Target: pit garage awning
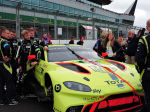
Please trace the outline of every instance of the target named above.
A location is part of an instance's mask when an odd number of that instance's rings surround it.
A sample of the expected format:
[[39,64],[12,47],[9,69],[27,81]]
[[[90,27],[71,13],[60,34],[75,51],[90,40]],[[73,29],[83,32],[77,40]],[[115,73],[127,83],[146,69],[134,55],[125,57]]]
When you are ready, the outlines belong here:
[[88,0],[88,1],[101,5],[108,5],[113,1],[111,0]]
[[[93,28],[92,26],[87,26],[83,25],[81,26],[85,28],[85,30],[93,30]],[[97,28],[95,28],[94,27],[95,31],[97,31]]]
[[99,28],[103,31],[107,31],[112,32],[112,30],[108,28]]

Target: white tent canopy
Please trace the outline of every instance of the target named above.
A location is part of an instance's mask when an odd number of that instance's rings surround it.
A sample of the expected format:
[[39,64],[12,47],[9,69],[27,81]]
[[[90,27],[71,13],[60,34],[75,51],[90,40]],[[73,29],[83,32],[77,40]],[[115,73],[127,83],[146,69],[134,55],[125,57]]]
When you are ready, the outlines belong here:
[[112,31],[112,30],[108,28],[99,28],[103,31],[113,32]]
[[[88,26],[82,25],[85,29],[86,30],[93,30],[93,28],[92,26]],[[97,31],[97,28],[95,28],[94,27],[95,31]]]

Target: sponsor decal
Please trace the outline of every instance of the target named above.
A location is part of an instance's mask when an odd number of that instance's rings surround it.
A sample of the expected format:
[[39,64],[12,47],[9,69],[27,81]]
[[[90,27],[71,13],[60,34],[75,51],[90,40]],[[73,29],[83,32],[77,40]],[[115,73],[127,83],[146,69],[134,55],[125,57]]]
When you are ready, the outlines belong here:
[[86,77],[82,78],[87,81],[90,81],[90,79]]
[[112,80],[114,80],[118,81],[119,80],[117,76],[115,74],[109,73],[108,73]]
[[122,88],[120,89],[125,88],[123,84],[117,84],[118,88]]
[[27,50],[28,49],[32,46],[26,46]]
[[94,92],[92,93],[99,93],[100,95],[101,91],[102,90],[96,89],[91,90]]
[[47,67],[47,66],[44,62],[43,67]]
[[125,82],[122,80],[114,80],[112,81],[103,81],[110,85],[117,84],[121,84]]
[[[98,72],[108,73],[108,71],[101,66],[93,65],[89,65],[91,66],[87,66],[93,70],[93,71]],[[117,69],[111,66],[105,65],[103,66],[108,67],[114,71],[118,70]],[[99,63],[98,62],[98,64],[99,64]]]
[[133,77],[134,77],[134,74],[132,73],[129,74]]
[[14,46],[17,46],[17,43],[13,43]]
[[86,98],[88,97],[83,98],[83,100],[90,101],[98,101],[104,98],[104,96],[92,96],[94,97],[90,97]]
[[96,72],[100,72],[107,73],[107,71],[101,67],[94,65],[90,66],[88,66],[89,68]]
[[55,90],[56,92],[60,92],[61,90],[61,85],[60,84],[56,84],[55,86]]

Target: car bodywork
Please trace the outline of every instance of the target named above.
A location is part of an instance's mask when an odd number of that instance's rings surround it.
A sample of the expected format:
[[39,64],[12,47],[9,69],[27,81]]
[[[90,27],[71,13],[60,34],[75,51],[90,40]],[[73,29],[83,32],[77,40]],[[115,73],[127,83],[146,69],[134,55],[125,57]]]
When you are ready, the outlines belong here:
[[[139,109],[143,104],[143,95],[144,95],[141,83],[140,76],[137,72],[134,66],[110,60],[100,58],[95,56],[95,52],[88,48],[83,48],[82,46],[56,45],[50,45],[48,51],[43,52],[43,57],[38,64],[35,69],[35,77],[38,82],[43,89],[46,96],[51,96],[53,103],[53,108],[55,112],[111,112],[115,112],[130,111],[135,109]],[[51,89],[51,94],[48,92],[49,86]]]

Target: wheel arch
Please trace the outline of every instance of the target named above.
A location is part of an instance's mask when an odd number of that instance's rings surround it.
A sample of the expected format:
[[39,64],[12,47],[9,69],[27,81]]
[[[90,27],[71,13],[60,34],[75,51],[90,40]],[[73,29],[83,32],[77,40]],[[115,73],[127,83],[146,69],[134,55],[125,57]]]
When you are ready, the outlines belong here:
[[45,87],[47,88],[52,85],[53,86],[51,78],[49,74],[50,73],[45,73],[44,80]]

